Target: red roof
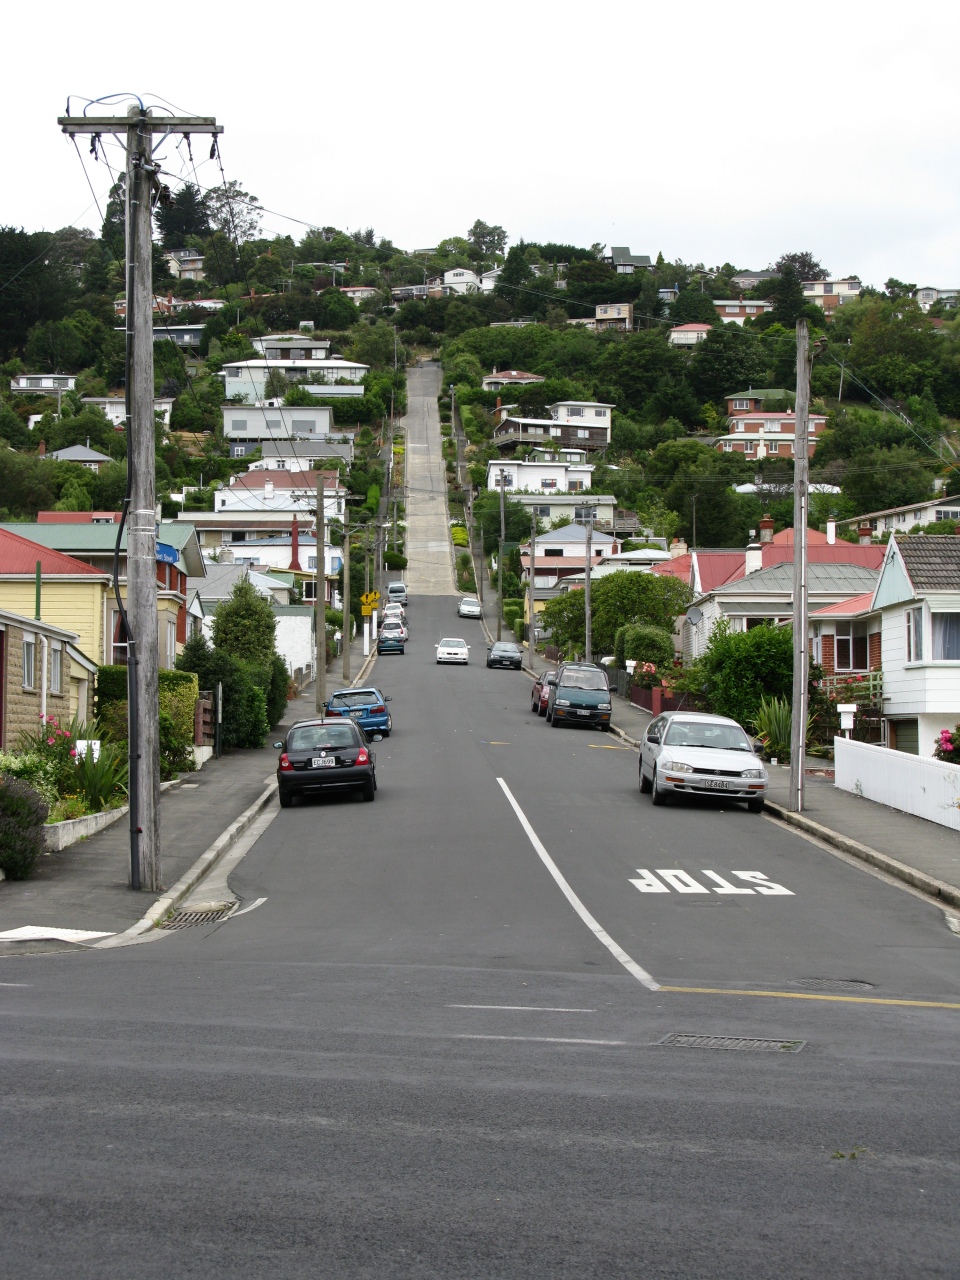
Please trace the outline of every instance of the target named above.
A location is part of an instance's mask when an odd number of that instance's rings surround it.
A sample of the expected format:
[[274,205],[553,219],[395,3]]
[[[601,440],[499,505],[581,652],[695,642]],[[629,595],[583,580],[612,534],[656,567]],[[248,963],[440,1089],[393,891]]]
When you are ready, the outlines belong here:
[[[794,528],[785,528],[774,535],[772,539],[773,545],[785,545],[792,546],[794,541]],[[817,544],[828,545],[827,535],[816,529],[808,528],[807,533],[807,547]]]
[[668,561],[662,561],[651,566],[652,572],[661,576],[672,576],[684,582],[689,584],[692,556],[689,552],[672,558]]
[[339,473],[324,471],[320,473],[314,471],[294,472],[283,469],[249,471],[237,477],[231,488],[261,489],[269,482],[276,488],[299,489],[316,488],[319,474],[323,475],[325,488],[336,488],[339,480]]
[[[808,546],[808,563],[829,563],[855,565],[876,570],[881,568],[886,548],[881,545],[856,545],[841,541],[834,544],[811,542]],[[762,549],[763,563],[764,568],[783,563],[792,563],[794,558],[792,545],[765,544]]]
[[99,524],[107,520],[113,523],[119,523],[122,513],[109,511],[103,512],[75,512],[41,511],[37,515],[37,524],[92,524],[95,518]]
[[106,577],[102,571],[58,551],[47,548],[9,531],[0,530],[0,575],[35,575],[38,560],[41,567],[41,575],[60,576],[66,575]]
[[712,325],[706,323],[696,322],[691,322],[674,326],[671,332],[684,331],[703,331],[707,332],[712,330]]
[[708,592],[743,577],[745,566],[745,552],[720,552],[696,551],[697,567],[699,572],[700,588],[703,592]]
[[827,606],[811,612],[810,617],[832,616],[837,617],[853,617],[870,610],[874,592],[867,592]]

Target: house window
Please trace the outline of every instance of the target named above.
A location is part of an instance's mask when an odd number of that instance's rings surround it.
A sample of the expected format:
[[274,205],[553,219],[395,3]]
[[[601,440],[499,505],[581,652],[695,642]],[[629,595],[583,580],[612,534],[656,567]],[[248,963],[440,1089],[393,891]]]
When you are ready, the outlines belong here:
[[934,613],[932,615],[932,633],[933,649],[932,656],[934,661],[960,661],[960,613]]
[[832,295],[834,292],[834,288],[833,284],[825,283],[823,290],[825,295]]
[[549,505],[538,505],[531,508],[532,513],[540,517],[550,517],[551,509]]
[[548,489],[557,489],[557,480],[554,478],[541,478],[540,487],[545,490]]
[[582,407],[569,407],[567,411],[569,417],[584,417],[584,411]]
[[955,510],[947,509],[935,510],[935,520],[940,521],[945,520],[960,521],[960,509]]
[[237,445],[235,448],[235,457],[241,457],[245,456],[246,451],[245,446],[241,445]]
[[747,314],[756,314],[757,307],[748,305],[745,309]]
[[595,409],[594,411],[595,417],[600,418],[606,418],[606,409]]
[[767,445],[768,452],[771,454],[778,454],[780,449],[780,441],[770,441]]
[[590,439],[591,434],[589,429],[578,429],[577,434],[577,438],[583,438]]
[[744,453],[749,454],[754,453],[755,449],[755,442],[752,440],[744,440]]
[[905,611],[906,643],[906,662],[923,662],[922,623],[922,609],[916,608]]
[[[589,521],[596,521],[597,517],[597,509],[592,507],[574,507],[574,518],[575,522],[583,523]],[[595,554],[600,554],[599,551]]]
[[745,424],[742,422],[736,422],[734,425],[734,430],[737,432],[743,432],[745,429]]
[[782,423],[780,422],[769,421],[766,425],[766,430],[773,432],[780,432],[782,429]]
[[292,429],[295,431],[304,431],[310,433],[315,432],[316,424],[316,419],[292,419]]
[[313,555],[308,557],[308,561],[307,566],[309,571],[315,571],[317,567],[317,556]]
[[176,620],[168,618],[167,622],[166,649],[167,667],[173,669],[176,658]]
[[26,689],[33,689],[35,685],[36,665],[36,641],[34,636],[25,634],[23,638],[22,651],[22,686]]
[[733,450],[733,442],[730,440],[724,440],[723,443],[723,451],[730,452]]
[[584,482],[581,480],[571,480],[568,484],[568,492],[581,492],[584,488]]
[[748,410],[751,408],[749,399],[735,399],[733,402],[733,406],[734,410]]
[[864,671],[869,668],[868,645],[868,628],[866,622],[848,622],[836,623],[835,660],[835,670],[840,671]]
[[58,694],[62,692],[62,650],[59,645],[51,646],[50,655],[50,674],[49,687],[51,693]]
[[543,550],[542,554],[548,557],[563,557],[563,548],[554,548],[548,547]]
[[725,306],[725,313],[730,314],[739,314],[739,306],[736,305],[732,306]]
[[497,486],[509,487],[513,487],[513,474],[508,472],[499,472],[496,481]]

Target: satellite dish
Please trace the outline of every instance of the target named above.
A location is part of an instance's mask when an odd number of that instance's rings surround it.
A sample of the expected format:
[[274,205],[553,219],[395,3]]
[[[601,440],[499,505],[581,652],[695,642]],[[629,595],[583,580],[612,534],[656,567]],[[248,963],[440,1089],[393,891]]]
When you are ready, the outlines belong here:
[[694,626],[698,625],[703,616],[701,609],[695,606],[691,606],[686,613],[686,618],[689,623]]

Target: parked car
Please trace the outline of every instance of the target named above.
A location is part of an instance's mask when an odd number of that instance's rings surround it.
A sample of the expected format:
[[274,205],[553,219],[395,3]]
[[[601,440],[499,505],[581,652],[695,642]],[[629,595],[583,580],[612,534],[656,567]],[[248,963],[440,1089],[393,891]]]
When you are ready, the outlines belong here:
[[378,632],[377,643],[377,655],[396,652],[402,655],[405,651],[405,641],[399,631],[393,630],[386,631],[382,629]]
[[288,730],[285,740],[274,743],[274,747],[281,751],[277,769],[280,807],[289,808],[296,797],[322,793],[329,790],[359,789],[365,801],[373,801],[377,787],[375,754],[370,744],[381,739],[378,733],[369,738],[359,726],[350,720],[328,717],[297,722]]
[[458,608],[458,616],[480,619],[482,616],[482,608],[478,599],[469,597],[465,597],[460,600]]
[[384,607],[382,613],[382,621],[385,621],[389,618],[398,618],[406,624],[406,614],[404,606],[398,602],[389,602]]
[[443,638],[436,647],[437,655],[436,659],[437,663],[454,663],[469,664],[469,647],[462,638]]
[[490,668],[497,667],[520,670],[522,666],[523,650],[516,642],[497,641],[487,648],[486,666]]
[[548,678],[556,675],[556,669],[548,669],[538,674],[534,682],[531,698],[531,711],[543,717],[546,713],[549,691]]
[[649,793],[654,804],[661,805],[673,794],[722,794],[724,798],[745,801],[749,812],[759,813],[763,810],[768,784],[768,776],[762,760],[755,753],[753,744],[737,721],[721,716],[690,712],[667,712],[651,721],[642,737],[639,766],[640,792]]
[[409,629],[403,620],[397,618],[387,618],[380,628],[380,634],[386,633],[391,634],[395,633],[399,634],[404,643],[409,639]]
[[562,663],[554,676],[547,677],[548,695],[546,721],[554,727],[575,723],[598,726],[603,730],[608,730],[611,721],[612,705],[609,687],[605,671],[593,663]]
[[407,606],[408,600],[406,584],[400,581],[388,583],[386,591],[386,598],[388,603],[395,602]]
[[392,699],[384,694],[377,688],[372,686],[364,688],[349,688],[337,690],[329,696],[325,713],[327,717],[348,717],[360,726],[367,734],[378,733],[387,738],[392,730],[392,717],[385,705]]

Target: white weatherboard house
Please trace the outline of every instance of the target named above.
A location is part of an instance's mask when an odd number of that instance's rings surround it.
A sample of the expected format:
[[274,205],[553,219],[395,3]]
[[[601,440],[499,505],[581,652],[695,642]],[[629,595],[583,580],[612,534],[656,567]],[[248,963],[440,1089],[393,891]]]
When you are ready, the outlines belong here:
[[496,492],[502,485],[506,492],[548,494],[581,492],[590,489],[594,466],[586,463],[585,450],[560,448],[555,450],[537,448],[525,460],[489,461],[487,467],[487,489]]
[[262,442],[269,441],[288,444],[299,439],[329,438],[333,426],[332,409],[328,406],[292,407],[283,406],[273,407],[250,405],[226,405],[222,406],[224,438],[231,444],[231,456],[243,456],[252,452]]
[[251,405],[265,399],[265,385],[271,371],[276,370],[282,373],[288,382],[303,383],[312,393],[325,396],[341,394],[363,395],[362,380],[369,371],[369,366],[336,357],[325,359],[299,359],[287,355],[281,359],[246,359],[225,365],[221,375],[224,379],[225,396],[229,399],[243,398]]
[[900,536],[890,539],[871,607],[882,614],[883,715],[887,728],[887,744],[895,749],[925,756],[933,755],[934,741],[941,728],[954,729],[960,720],[960,536]]

